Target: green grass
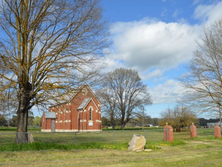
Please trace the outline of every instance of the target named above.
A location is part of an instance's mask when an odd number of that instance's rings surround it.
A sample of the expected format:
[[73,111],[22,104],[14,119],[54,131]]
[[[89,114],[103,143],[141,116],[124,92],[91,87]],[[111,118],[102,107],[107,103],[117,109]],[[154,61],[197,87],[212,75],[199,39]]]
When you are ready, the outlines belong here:
[[16,129],[18,128],[14,127],[0,127],[0,132],[16,132]]
[[[25,145],[24,147],[29,146],[33,148],[39,148],[35,150],[9,151],[0,151],[0,166],[63,166],[76,166],[80,167],[91,166],[103,167],[106,166],[113,167],[117,166],[124,167],[132,167],[136,166],[145,167],[170,167],[174,166],[179,167],[185,167],[189,166],[196,167],[207,167],[211,166],[218,167],[222,167],[222,161],[221,157],[222,151],[222,140],[216,139],[200,139],[196,138],[191,140],[183,139],[177,139],[173,142],[147,142],[146,147],[150,147],[153,151],[149,152],[135,152],[127,151],[127,143],[123,144],[118,144],[116,145],[112,143],[107,144],[97,143],[80,144],[75,146],[71,144],[63,145],[50,143],[48,146],[43,143],[34,143]],[[124,146],[124,150],[120,148]],[[47,149],[42,149],[47,147]]]
[[[17,127],[0,127],[0,132],[16,132]],[[41,128],[39,127],[28,127],[28,131],[30,131],[35,132],[33,131],[37,132],[40,132],[41,130]]]
[[[94,142],[105,143],[122,143],[129,142],[134,134],[140,134],[145,136],[150,141],[161,141],[163,138],[163,130],[161,129],[149,129],[144,131],[140,130],[127,130],[109,131],[100,132],[88,133],[41,133],[34,131],[29,130],[28,132],[32,133],[35,141],[38,142],[45,143],[53,142],[51,143],[66,144],[73,144],[73,143],[77,144]],[[0,145],[14,143],[15,139],[15,132],[8,131],[0,131]]]
[[32,142],[34,143],[26,144],[7,144],[3,145],[0,147],[0,151],[24,151],[49,150],[53,150],[57,149],[62,150],[83,149],[107,149],[122,150],[126,150],[128,145],[125,143],[120,144],[118,143],[105,143],[107,144],[101,143],[94,143],[96,142],[77,144],[64,144],[52,143],[48,143]]
[[[48,143],[69,144],[74,144],[89,143],[93,142],[96,143],[122,143],[129,142],[134,134],[137,134],[144,135],[148,142],[161,142],[163,139],[163,129],[149,128],[148,128],[144,130],[122,130],[108,131],[89,133],[40,133],[38,128],[32,128],[34,129],[29,129],[28,132],[33,134],[34,140],[35,141],[41,143]],[[0,131],[0,146],[6,144],[10,144],[14,143],[15,139],[15,128],[1,128]],[[216,138],[214,136],[213,129],[198,129],[197,131],[198,135],[198,139],[204,138],[205,139],[212,139]],[[174,131],[174,139],[190,140],[190,133],[188,132],[179,132],[175,133]]]
[[[34,143],[24,144],[14,144],[16,143],[11,144],[7,144],[3,145],[0,147],[0,151],[25,151],[30,150],[28,151],[39,150],[49,150],[58,149],[63,150],[82,149],[106,149],[123,150],[127,150],[128,146],[128,143],[103,143],[93,142],[77,144],[61,144],[49,142],[50,143],[32,142]],[[172,142],[168,142],[164,141],[156,143],[154,142],[147,142],[145,146],[145,149],[150,149],[154,150],[161,149],[160,145],[161,146],[175,146],[187,144],[183,141],[179,140],[176,140]]]
[[[114,132],[110,131],[91,133],[77,133],[75,139],[75,133],[38,133],[34,130],[28,130],[33,133],[33,135],[35,142],[30,144],[14,144],[15,134],[5,134],[6,131],[0,131],[0,166],[71,166],[77,166],[81,167],[90,166],[95,166],[102,167],[106,166],[113,167],[117,166],[124,167],[130,167],[139,166],[144,167],[172,167],[170,166],[185,167],[189,166],[196,167],[207,167],[211,166],[218,167],[222,167],[222,139],[215,139],[213,132],[213,129],[198,129],[198,134],[197,138],[190,138],[189,132],[174,133],[174,142],[167,142],[163,141],[163,129],[152,129],[152,128],[145,131],[137,130],[119,130]],[[128,143],[132,138],[133,134],[140,134],[145,135],[147,142],[145,148],[153,150],[150,152],[132,152],[127,150]]]

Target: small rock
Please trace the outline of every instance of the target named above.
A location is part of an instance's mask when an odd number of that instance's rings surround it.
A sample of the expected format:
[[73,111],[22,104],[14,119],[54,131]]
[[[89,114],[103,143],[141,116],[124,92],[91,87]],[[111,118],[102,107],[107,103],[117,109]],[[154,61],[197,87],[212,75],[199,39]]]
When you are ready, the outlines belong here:
[[149,152],[153,150],[150,149],[144,149],[145,152]]

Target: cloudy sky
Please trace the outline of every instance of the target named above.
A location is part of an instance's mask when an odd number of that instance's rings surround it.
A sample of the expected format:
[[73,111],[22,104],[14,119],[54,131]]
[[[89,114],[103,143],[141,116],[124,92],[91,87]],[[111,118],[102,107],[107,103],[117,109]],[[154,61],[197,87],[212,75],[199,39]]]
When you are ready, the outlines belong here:
[[169,107],[171,108],[175,106],[177,101],[183,95],[184,90],[176,79],[186,72],[185,67],[187,63],[191,58],[196,47],[196,41],[199,41],[205,27],[210,25],[222,17],[222,1],[214,0],[102,0],[102,5],[104,9],[104,17],[109,21],[112,44],[109,48],[104,50],[105,58],[108,65],[108,70],[112,70],[119,67],[132,68],[138,71],[144,83],[148,85],[153,101],[153,105],[146,107],[146,113],[152,117],[160,117],[160,113],[164,110]]

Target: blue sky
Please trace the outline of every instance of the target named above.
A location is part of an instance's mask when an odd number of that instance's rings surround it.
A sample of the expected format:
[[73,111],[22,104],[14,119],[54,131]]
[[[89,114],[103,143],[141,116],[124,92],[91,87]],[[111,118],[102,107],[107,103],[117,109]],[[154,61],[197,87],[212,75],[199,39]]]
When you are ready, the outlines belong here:
[[196,47],[196,41],[199,41],[203,32],[203,28],[210,25],[222,17],[222,1],[212,0],[102,0],[102,4],[104,11],[104,16],[110,24],[110,30],[112,43],[111,47],[104,50],[105,59],[108,66],[107,72],[119,67],[132,68],[138,71],[144,83],[146,83],[149,87],[150,93],[153,100],[153,105],[146,107],[146,113],[152,117],[160,117],[160,113],[169,107],[171,108],[175,106],[177,101],[184,95],[185,91],[180,84],[177,79],[181,75],[186,72],[185,66],[192,57],[193,52]]

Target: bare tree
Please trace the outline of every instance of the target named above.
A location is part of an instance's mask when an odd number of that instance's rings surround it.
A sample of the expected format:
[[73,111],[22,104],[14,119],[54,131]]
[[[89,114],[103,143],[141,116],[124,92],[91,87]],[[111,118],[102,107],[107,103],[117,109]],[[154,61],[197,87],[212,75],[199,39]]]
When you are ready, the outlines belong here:
[[112,126],[112,129],[115,129],[116,124],[116,120],[118,117],[116,112],[117,110],[117,101],[116,101],[114,92],[112,90],[108,89],[105,87],[103,87],[103,89],[96,92],[97,97],[99,97],[99,98],[102,103],[102,110],[104,115],[109,119]]
[[16,93],[14,89],[10,88],[9,88],[3,92],[0,93],[0,114],[2,114],[8,122],[8,126],[9,124],[9,119],[12,115],[16,113],[17,106],[18,102],[15,100],[17,100],[16,97]]
[[107,73],[103,80],[102,86],[103,88],[98,91],[98,95],[100,96],[101,101],[104,106],[109,106],[104,108],[111,114],[109,115],[114,115],[120,119],[121,125],[121,129],[124,129],[125,125],[129,122],[135,112],[138,111],[141,106],[152,104],[150,95],[149,95],[147,86],[143,84],[139,76],[137,71],[130,69],[118,68],[120,69],[115,69],[114,71]]
[[135,119],[138,121],[139,125],[143,128],[143,127],[148,125],[149,124],[153,124],[152,119],[146,112],[140,111],[142,112],[138,112],[133,115],[135,115]]
[[18,105],[17,110],[18,122],[16,139],[16,143],[20,143],[27,142],[27,136],[20,132],[27,132],[28,112],[34,105],[41,105],[45,107],[51,102],[59,100],[66,94],[72,94],[75,90],[76,86],[93,78],[98,70],[96,63],[98,59],[97,55],[101,53],[103,48],[107,46],[106,38],[107,36],[107,27],[102,17],[102,10],[98,0],[75,0],[71,1],[65,0],[4,0],[0,6],[0,30],[1,34],[0,41],[0,61],[2,62],[1,69],[8,70],[8,76],[3,73],[0,74],[4,81],[4,85],[1,89],[1,93],[13,86],[17,93]]
[[170,109],[170,108],[166,110],[161,113],[161,118],[159,122],[160,125],[164,126],[166,123],[166,122],[171,125],[172,125],[172,127],[176,128],[177,131],[180,131],[181,128],[185,127],[197,122],[197,117],[195,113],[190,108],[183,106],[177,106],[173,109]]
[[[1,114],[7,119],[8,116],[14,113],[15,113],[16,108],[16,104],[17,104],[15,100],[17,99],[15,99],[16,95],[15,97],[15,92],[13,88],[14,87],[9,87],[8,89],[3,92],[0,91],[0,114]],[[3,68],[3,62],[0,62],[0,74],[9,75],[8,70]],[[6,80],[5,82],[4,78],[0,78],[0,89],[1,91],[4,87]]]
[[[18,104],[16,100],[16,93],[13,87],[8,87],[4,92],[0,91],[0,114],[2,114],[7,121],[8,119],[8,126],[9,124],[9,117],[16,113],[17,105]],[[8,75],[9,74],[9,70],[8,72],[7,69],[2,68],[3,63],[1,61],[0,63],[0,74]],[[0,78],[0,89],[1,91],[4,87],[6,80],[5,82],[4,78]]]
[[188,91],[188,96],[187,101],[191,102],[192,106],[197,109],[203,112],[210,112],[211,114],[216,111],[221,120],[222,93],[222,20],[220,20],[204,31],[204,35],[202,38],[201,43],[198,43],[198,49],[194,52],[193,59],[189,62],[188,69],[188,73],[182,76],[181,81],[183,85]]

